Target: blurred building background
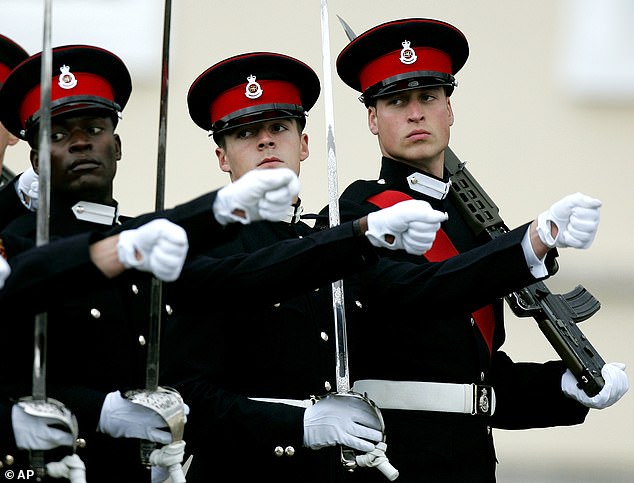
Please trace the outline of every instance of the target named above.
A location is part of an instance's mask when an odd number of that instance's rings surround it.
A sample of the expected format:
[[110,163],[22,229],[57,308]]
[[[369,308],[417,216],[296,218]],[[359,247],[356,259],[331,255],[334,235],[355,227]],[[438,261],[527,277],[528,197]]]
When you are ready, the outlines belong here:
[[[579,190],[604,201],[599,235],[590,251],[561,251],[561,273],[547,283],[553,292],[566,292],[581,283],[601,301],[602,309],[581,327],[606,361],[621,361],[633,367],[634,321],[631,317],[634,297],[632,201],[634,131],[634,3],[629,0],[535,0],[528,2],[513,0],[395,0],[380,3],[357,0],[329,0],[332,62],[348,41],[336,17],[343,17],[357,34],[384,21],[408,17],[429,17],[448,21],[462,30],[470,42],[470,58],[458,76],[459,85],[451,99],[456,118],[451,145],[501,209],[502,218],[512,227],[529,220],[563,196]],[[171,206],[228,183],[228,177],[218,169],[213,141],[189,119],[185,101],[189,85],[203,70],[224,57],[248,51],[276,51],[299,57],[322,75],[320,4],[317,0],[288,0],[225,2],[182,0],[173,2],[169,89],[166,206]],[[134,89],[120,126],[124,154],[114,190],[124,213],[134,215],[154,208],[163,16],[163,1],[151,0],[53,0],[53,45],[84,43],[99,45],[120,55],[132,70]],[[496,432],[500,482],[634,482],[634,396],[629,394],[614,407],[601,411],[591,410],[585,425],[568,428]],[[378,145],[366,128],[366,113],[355,92],[333,78],[339,191],[356,178],[377,178],[379,162]],[[312,154],[302,165],[302,197],[307,211],[316,211],[328,203],[323,96],[311,112],[307,126]],[[0,32],[16,40],[32,53],[41,50],[43,0],[0,0]],[[516,360],[543,361],[556,356],[532,319],[518,319],[508,313],[506,351]],[[28,165],[28,151],[24,144],[9,149],[4,163],[18,173]],[[529,386],[525,394],[537,405],[549,404]]]

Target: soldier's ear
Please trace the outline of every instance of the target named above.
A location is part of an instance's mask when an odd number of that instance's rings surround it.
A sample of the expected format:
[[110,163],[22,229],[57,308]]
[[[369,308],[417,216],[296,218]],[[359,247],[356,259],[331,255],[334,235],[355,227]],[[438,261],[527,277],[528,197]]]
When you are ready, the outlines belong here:
[[30,154],[30,161],[33,168],[35,172],[39,175],[39,156],[37,151],[33,149],[31,149]]
[[115,159],[118,161],[122,158],[122,144],[120,136],[118,134],[114,134],[115,143],[116,147]]
[[215,149],[215,153],[217,157],[219,165],[219,168],[224,172],[231,173],[231,167],[229,162],[226,157],[226,151],[221,147],[216,147]]
[[369,129],[372,134],[376,135],[378,134],[377,115],[376,107],[372,106],[368,106],[368,125]]

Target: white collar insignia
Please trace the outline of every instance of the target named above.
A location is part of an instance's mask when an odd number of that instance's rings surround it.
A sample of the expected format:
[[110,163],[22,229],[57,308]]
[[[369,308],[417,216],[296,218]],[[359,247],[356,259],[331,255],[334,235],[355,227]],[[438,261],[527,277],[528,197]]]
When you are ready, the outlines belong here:
[[116,207],[101,204],[92,202],[80,201],[73,206],[72,210],[75,216],[78,220],[107,225],[114,225],[118,220],[118,211]]
[[444,182],[423,174],[415,172],[407,177],[407,181],[410,188],[415,191],[440,200],[444,199],[448,194],[451,184],[451,180]]

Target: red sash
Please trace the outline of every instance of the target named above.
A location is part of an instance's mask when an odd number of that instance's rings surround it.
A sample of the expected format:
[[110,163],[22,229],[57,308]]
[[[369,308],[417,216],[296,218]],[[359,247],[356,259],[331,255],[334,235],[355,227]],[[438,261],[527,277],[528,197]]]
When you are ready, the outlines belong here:
[[[442,228],[437,232],[435,240],[430,250],[425,253],[424,257],[431,262],[438,262],[454,256],[459,253]],[[492,344],[495,322],[493,306],[489,304],[472,313],[472,315],[480,331],[484,338],[490,354],[492,350]],[[412,199],[409,195],[398,191],[390,190],[386,190],[367,199],[367,201],[381,208],[385,208],[393,205],[399,202]]]

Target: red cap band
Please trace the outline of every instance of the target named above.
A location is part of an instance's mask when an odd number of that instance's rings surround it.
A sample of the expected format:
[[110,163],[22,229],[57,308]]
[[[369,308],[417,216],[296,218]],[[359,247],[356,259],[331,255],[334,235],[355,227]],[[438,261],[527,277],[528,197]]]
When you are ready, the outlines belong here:
[[[51,96],[52,102],[66,97],[77,96],[89,96],[100,97],[114,102],[114,93],[112,87],[108,81],[102,77],[89,73],[78,72],[80,73],[73,73],[78,84],[69,89],[60,87],[57,81],[58,76],[54,76],[51,88]],[[27,120],[40,109],[40,86],[39,84],[25,95],[19,111],[24,128]]]
[[248,83],[244,83],[234,87],[226,91],[220,95],[211,103],[210,110],[211,120],[212,124],[236,111],[250,107],[267,104],[285,104],[302,105],[300,93],[297,87],[293,84],[288,82],[276,80],[263,80],[257,81],[263,93],[258,97],[254,99],[250,99],[245,94]]
[[388,78],[401,74],[418,71],[434,71],[452,75],[452,66],[451,57],[444,52],[433,48],[425,47],[412,47],[416,54],[417,60],[409,65],[401,61],[401,50],[392,51],[368,63],[360,72],[359,77],[362,93],[368,88]]
[[0,86],[5,81],[12,69],[7,66],[4,64],[0,63]]

